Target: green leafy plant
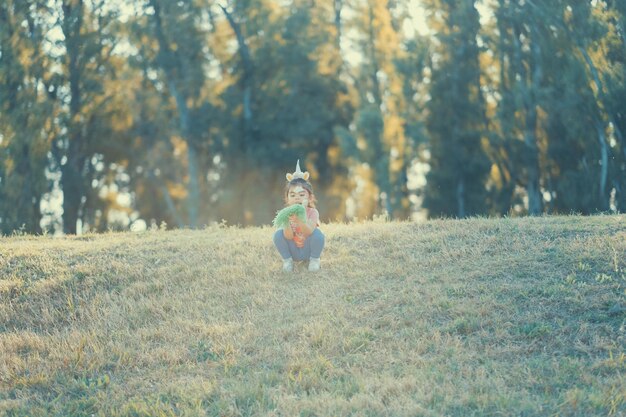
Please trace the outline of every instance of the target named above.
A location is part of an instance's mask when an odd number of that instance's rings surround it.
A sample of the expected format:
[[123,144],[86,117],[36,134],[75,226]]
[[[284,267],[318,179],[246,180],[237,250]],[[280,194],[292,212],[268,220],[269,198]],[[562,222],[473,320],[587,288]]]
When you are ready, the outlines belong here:
[[306,212],[304,207],[300,204],[294,204],[277,211],[276,215],[273,221],[273,225],[278,228],[283,228],[289,224],[289,217],[294,214],[299,217],[302,221],[306,221]]

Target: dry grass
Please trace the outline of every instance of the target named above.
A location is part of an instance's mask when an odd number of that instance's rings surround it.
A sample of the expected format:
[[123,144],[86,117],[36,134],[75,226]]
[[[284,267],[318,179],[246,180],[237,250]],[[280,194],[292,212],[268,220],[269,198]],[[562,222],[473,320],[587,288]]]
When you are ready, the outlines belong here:
[[279,274],[280,261],[272,246],[270,228],[209,228],[205,230],[111,234],[57,239],[49,237],[13,237],[0,239],[0,414],[11,416],[87,415],[108,416],[466,416],[477,415],[561,416],[626,415],[624,371],[626,367],[626,216],[602,216],[434,221],[422,224],[374,222],[324,225],[327,242],[320,273]]

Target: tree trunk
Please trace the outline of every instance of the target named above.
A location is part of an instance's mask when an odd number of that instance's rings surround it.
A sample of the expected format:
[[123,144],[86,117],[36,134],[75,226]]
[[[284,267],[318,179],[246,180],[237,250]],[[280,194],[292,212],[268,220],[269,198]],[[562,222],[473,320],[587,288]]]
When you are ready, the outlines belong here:
[[183,220],[176,209],[174,202],[172,199],[166,184],[165,184],[161,178],[156,177],[153,172],[149,171],[147,175],[148,180],[152,183],[155,188],[156,189],[160,190],[163,195],[163,198],[167,208],[175,223],[178,228],[183,228],[185,225]]
[[370,51],[372,66],[370,75],[373,87],[372,90],[375,102],[379,108],[382,112],[382,97],[379,80],[378,79],[379,66],[376,51],[376,36],[374,32],[374,11],[370,3],[368,9],[369,10],[368,45]]
[[70,98],[69,121],[67,139],[67,148],[65,154],[65,164],[61,164],[61,170],[62,174],[60,183],[63,190],[63,222],[64,232],[68,234],[76,234],[83,194],[83,184],[82,173],[84,158],[80,154],[82,143],[85,139],[82,133],[82,123],[79,118],[82,108],[81,73],[79,59],[81,45],[80,40],[84,9],[82,0],[76,2],[64,3],[62,7],[64,13],[62,28],[65,38],[66,54],[68,62],[68,73],[70,88]]
[[253,160],[255,150],[253,145],[255,133],[253,108],[252,107],[254,95],[253,88],[254,66],[253,61],[240,24],[234,18],[223,5],[219,5],[235,34],[238,44],[238,49],[242,62],[243,67],[242,86],[243,93],[242,95],[243,117],[244,148],[246,156]]
[[[604,107],[606,114],[625,157],[626,157],[626,143],[618,124],[617,125],[614,111],[610,108],[610,104],[604,93],[604,87],[596,67],[585,48],[579,45],[578,49],[586,62],[597,91],[597,97]],[[600,120],[596,120],[596,127],[600,149],[601,159],[599,193],[600,210],[605,211],[609,209],[609,201],[610,197],[607,192],[606,187],[608,176],[609,150],[605,130],[605,124]],[[598,108],[599,113],[603,109]]]
[[527,176],[528,213],[531,215],[539,215],[542,211],[542,199],[540,189],[540,173],[538,155],[537,141],[535,132],[537,120],[537,113],[535,104],[531,104],[526,107],[526,124],[524,132],[525,154],[525,165]]
[[409,159],[404,155],[402,162],[402,166],[398,173],[396,178],[394,178],[394,186],[392,187],[393,193],[393,204],[394,218],[400,218],[405,219],[410,216],[410,205],[405,205],[409,198],[408,181],[407,172],[409,168]]
[[621,144],[621,147],[624,155],[626,158],[626,142],[621,131],[614,115],[614,111],[609,108],[609,103],[604,93],[604,87],[601,81],[596,67],[584,47],[579,46],[578,48],[585,60],[588,66],[598,93],[598,96],[605,108],[609,119],[613,127],[616,137]]
[[179,125],[182,137],[185,141],[187,145],[187,170],[189,181],[187,187],[188,195],[187,199],[188,219],[189,226],[193,228],[197,227],[198,214],[200,201],[197,161],[197,153],[190,132],[190,125],[189,110],[187,104],[187,99],[182,92],[179,92],[176,83],[177,79],[172,70],[172,66],[178,63],[174,55],[170,49],[164,33],[161,19],[160,6],[156,0],[151,0],[150,3],[154,9],[155,29],[157,39],[161,52],[159,63],[166,76],[166,81],[170,91],[176,102],[179,115]]
[[187,203],[188,217],[188,223],[191,228],[197,228],[198,214],[200,202],[199,191],[197,152],[190,133],[190,123],[189,110],[184,96],[179,92],[173,79],[168,77],[168,85],[171,93],[174,97],[177,105],[179,116],[179,124],[182,136],[186,142],[187,146],[187,170],[189,179]]
[[343,0],[333,0],[334,14],[334,22],[336,31],[336,35],[335,40],[337,51],[341,51],[342,24],[341,16],[343,5]]
[[540,178],[539,155],[536,136],[537,122],[537,112],[536,93],[540,87],[542,74],[540,47],[534,36],[536,32],[531,28],[531,54],[527,71],[521,58],[520,32],[516,29],[513,39],[515,48],[514,52],[516,68],[522,75],[518,84],[518,89],[522,97],[525,112],[524,129],[524,141],[525,149],[523,158],[526,174],[526,188],[528,200],[528,214],[533,215],[538,215],[542,213],[542,199],[540,187]]
[[393,218],[392,189],[390,182],[389,162],[390,158],[389,151],[385,145],[384,138],[384,116],[382,113],[382,96],[380,84],[378,78],[378,74],[380,66],[376,52],[376,35],[374,31],[374,11],[371,3],[368,3],[369,16],[368,37],[368,45],[372,66],[370,70],[370,76],[372,83],[372,92],[376,106],[376,110],[380,113],[382,124],[382,128],[377,136],[370,139],[375,142],[370,145],[375,149],[373,157],[379,159],[376,161],[370,161],[370,166],[374,166],[375,182],[381,192],[384,196],[381,202],[381,208],[387,213],[390,218]]
[[458,218],[466,218],[465,199],[465,186],[463,178],[459,178],[457,185],[456,193],[457,207],[457,214]]
[[79,172],[74,165],[75,161],[70,162],[69,157],[65,164],[61,166],[61,172],[62,174],[60,182],[63,192],[63,214],[62,214],[64,234],[77,234],[77,222],[79,218],[80,211],[80,207],[82,200],[82,180]]
[[596,121],[596,127],[600,149],[601,159],[599,189],[598,195],[600,206],[600,211],[606,211],[609,207],[609,200],[607,195],[606,188],[608,173],[608,146],[602,122]]

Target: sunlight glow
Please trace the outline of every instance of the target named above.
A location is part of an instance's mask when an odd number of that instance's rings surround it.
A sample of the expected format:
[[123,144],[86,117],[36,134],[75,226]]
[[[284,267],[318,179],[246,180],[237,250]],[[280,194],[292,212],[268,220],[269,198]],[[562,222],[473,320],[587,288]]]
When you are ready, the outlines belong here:
[[432,34],[432,32],[427,24],[426,16],[427,12],[423,5],[421,0],[410,0],[409,5],[409,13],[412,19],[407,19],[403,24],[403,32],[406,37],[412,37],[416,33],[422,36],[426,36]]

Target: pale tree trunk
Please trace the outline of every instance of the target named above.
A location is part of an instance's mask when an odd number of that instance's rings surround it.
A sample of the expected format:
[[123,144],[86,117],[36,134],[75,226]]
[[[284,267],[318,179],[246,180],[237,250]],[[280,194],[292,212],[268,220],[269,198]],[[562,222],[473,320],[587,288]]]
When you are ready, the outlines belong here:
[[[598,100],[601,102],[609,121],[612,125],[615,136],[619,142],[625,158],[626,156],[626,143],[619,127],[616,121],[615,115],[604,93],[604,87],[596,67],[591,58],[584,47],[578,45],[578,50],[582,55],[587,65],[594,83],[596,87]],[[608,144],[606,136],[606,127],[604,122],[600,120],[596,120],[596,128],[598,136],[598,141],[600,148],[601,160],[600,185],[599,192],[600,210],[607,210],[609,207],[609,196],[606,189],[608,175],[609,153]],[[603,109],[598,108],[600,113]]]
[[380,84],[378,80],[378,75],[379,69],[378,58],[376,52],[376,36],[374,32],[374,11],[370,3],[368,8],[369,12],[368,41],[369,52],[372,62],[372,66],[370,76],[372,81],[374,100],[377,105],[382,112],[382,95],[380,89]]
[[334,21],[336,32],[336,36],[335,40],[337,51],[341,51],[342,24],[341,16],[344,0],[333,0],[334,14]]
[[599,194],[600,210],[604,211],[608,209],[609,203],[606,188],[608,173],[608,155],[609,151],[603,124],[599,121],[596,121],[596,128],[598,136],[598,141],[600,146],[601,162],[599,184]]
[[[518,85],[518,90],[522,97],[525,112],[524,129],[524,137],[525,153],[524,162],[526,173],[526,188],[528,200],[528,213],[531,215],[538,215],[542,213],[542,199],[540,187],[540,178],[539,155],[536,136],[537,122],[537,112],[536,93],[540,87],[542,75],[541,59],[540,54],[541,52],[540,47],[535,39],[531,39],[531,56],[528,72],[521,69],[525,68],[521,58],[521,47],[519,39],[519,31],[516,30],[513,39],[515,47],[514,53],[516,69],[522,71],[522,75]],[[525,83],[530,82],[530,87]]]
[[235,19],[233,15],[224,7],[220,5],[222,10],[235,34],[238,44],[238,49],[240,57],[242,61],[243,70],[242,83],[243,131],[244,135],[244,148],[248,157],[253,159],[254,148],[253,144],[255,137],[255,130],[254,115],[252,105],[254,97],[253,90],[254,64],[240,24]]
[[179,115],[179,125],[182,137],[185,141],[187,145],[187,170],[189,181],[187,188],[188,194],[187,200],[188,220],[189,226],[193,228],[197,227],[198,214],[200,201],[197,160],[197,153],[190,132],[190,128],[189,110],[187,104],[186,97],[180,92],[176,86],[176,78],[173,73],[172,66],[178,64],[174,55],[170,49],[164,33],[161,18],[161,11],[159,3],[155,0],[151,0],[150,3],[154,9],[155,29],[157,39],[161,52],[159,63],[165,74],[168,87],[176,102]]
[[187,159],[189,180],[188,191],[188,209],[189,225],[193,228],[197,227],[198,212],[198,208],[200,204],[199,197],[199,190],[197,153],[189,131],[189,111],[184,96],[179,93],[173,80],[168,79],[169,88],[176,101],[179,112],[179,124],[181,128],[182,137],[187,141]]
[[237,183],[235,186],[239,195],[238,200],[244,211],[242,213],[242,220],[244,224],[253,224],[254,211],[249,208],[259,200],[254,197],[254,190],[247,186],[255,182],[247,180],[247,173],[249,168],[249,164],[253,164],[255,160],[255,153],[257,150],[257,130],[253,105],[255,95],[254,92],[254,64],[250,50],[247,44],[242,26],[232,13],[227,10],[224,6],[220,5],[221,9],[233,31],[237,40],[238,48],[238,52],[242,63],[243,73],[241,78],[242,98],[242,108],[243,138],[242,149],[244,158],[240,158],[239,168],[233,163],[232,172],[238,172],[238,178],[233,178]]
[[542,211],[542,204],[540,186],[540,172],[538,158],[538,149],[535,128],[536,130],[537,116],[536,105],[527,102],[526,107],[526,124],[524,130],[524,139],[526,155],[525,162],[525,166],[527,174],[528,211],[530,215],[539,215]]
[[463,178],[459,178],[457,185],[456,193],[457,205],[457,214],[458,218],[466,218],[465,199],[465,184]]
[[621,148],[626,158],[626,143],[619,127],[615,120],[614,110],[608,108],[609,104],[604,92],[604,87],[602,83],[597,69],[591,58],[584,47],[579,46],[578,48],[585,60],[587,64],[598,93],[598,96],[605,108],[608,118],[612,125],[617,139],[622,144]]

